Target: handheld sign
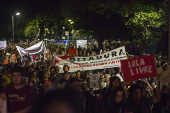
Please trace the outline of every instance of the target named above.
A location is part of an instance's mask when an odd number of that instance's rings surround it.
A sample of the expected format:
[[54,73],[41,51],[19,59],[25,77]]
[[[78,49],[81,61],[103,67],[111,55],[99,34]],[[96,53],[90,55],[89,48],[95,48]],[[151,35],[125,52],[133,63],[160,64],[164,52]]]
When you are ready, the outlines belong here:
[[155,77],[157,75],[156,68],[155,64],[154,55],[148,55],[144,56],[141,56],[125,60],[122,60],[121,63],[121,68],[124,76],[124,80],[127,82],[129,82],[137,80],[146,78],[151,77]]

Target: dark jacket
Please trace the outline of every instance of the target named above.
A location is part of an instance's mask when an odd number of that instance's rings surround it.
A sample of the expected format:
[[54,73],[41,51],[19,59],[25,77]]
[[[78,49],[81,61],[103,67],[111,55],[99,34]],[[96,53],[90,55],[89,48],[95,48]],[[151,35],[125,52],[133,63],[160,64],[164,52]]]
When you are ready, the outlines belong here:
[[138,113],[151,113],[150,105],[146,99],[144,98],[140,100],[142,101],[138,104],[136,104],[136,103],[131,100],[133,99],[130,99],[128,100],[126,108],[127,112]]

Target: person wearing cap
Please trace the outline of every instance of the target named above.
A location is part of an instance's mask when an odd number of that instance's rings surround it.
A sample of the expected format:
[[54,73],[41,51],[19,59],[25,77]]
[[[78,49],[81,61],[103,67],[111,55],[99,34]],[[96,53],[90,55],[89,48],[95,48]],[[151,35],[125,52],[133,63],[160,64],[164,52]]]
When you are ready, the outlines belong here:
[[11,72],[12,78],[12,82],[4,91],[5,95],[6,93],[7,103],[7,107],[8,113],[26,113],[29,109],[32,103],[34,95],[34,92],[32,88],[28,86],[23,83],[22,68],[16,66],[16,67],[13,68]]

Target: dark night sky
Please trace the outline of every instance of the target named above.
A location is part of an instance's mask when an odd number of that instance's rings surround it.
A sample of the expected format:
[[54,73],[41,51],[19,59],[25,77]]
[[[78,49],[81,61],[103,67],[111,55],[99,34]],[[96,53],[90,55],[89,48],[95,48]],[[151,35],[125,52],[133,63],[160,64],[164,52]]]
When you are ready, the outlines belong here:
[[[11,15],[15,13],[16,11],[20,11],[21,12],[23,16],[18,17],[14,17],[19,19],[15,19],[15,21],[18,21],[15,24],[18,22],[19,24],[23,23],[21,21],[25,22],[26,24],[26,19],[31,17],[35,17],[37,15],[46,15],[59,16],[60,18],[60,10],[62,14],[63,13],[63,9],[68,8],[79,6],[80,3],[83,7],[87,1],[85,0],[10,0],[12,1],[6,0],[0,0],[0,39],[1,37],[1,36],[8,37],[12,36],[11,35]],[[87,15],[89,17],[93,17],[86,21],[87,19],[84,20],[85,22],[82,26],[88,29],[91,28],[89,29],[99,30],[96,32],[100,33],[101,31],[105,32],[103,26],[106,26],[107,28],[105,31],[110,31],[111,29],[111,28],[107,26],[115,26],[116,29],[114,30],[121,30],[122,28],[122,21],[119,15],[118,16],[114,16],[113,14],[112,19],[114,19],[110,21],[106,21],[106,20],[104,17],[100,18],[100,16],[96,15],[94,15],[94,13]],[[83,14],[83,20],[84,18],[87,13],[86,12],[84,17],[84,13],[80,15],[82,16]],[[19,29],[19,28],[16,24],[14,28]],[[80,11],[81,11],[81,9],[79,10],[75,9],[77,10],[73,12]],[[109,34],[110,33],[103,33],[105,34]],[[90,28],[89,26],[91,25],[92,27]],[[4,34],[6,35],[7,33],[7,36],[4,36]],[[98,20],[95,19],[97,18]],[[23,25],[22,28],[23,30]],[[87,21],[87,25],[86,23]]]
[[[26,19],[28,19],[37,15],[48,15],[53,16],[60,17],[60,11],[63,15],[63,10],[64,12],[64,14],[69,17],[69,8],[75,7],[75,9],[70,11],[74,11],[74,15],[70,15],[73,16],[77,16],[77,12],[78,12],[78,16],[81,16],[81,22],[84,23],[80,25],[84,28],[90,29],[97,30],[98,33],[104,32],[104,33],[102,34],[108,34],[110,33],[105,33],[106,32],[104,31],[108,31],[112,34],[112,29],[114,32],[114,30],[120,34],[122,34],[126,35],[126,33],[122,33],[123,30],[121,29],[124,29],[123,22],[124,21],[122,17],[121,16],[116,14],[112,14],[110,20],[108,20],[103,16],[97,15],[92,12],[81,12],[81,9],[84,9],[84,5],[86,9],[86,2],[89,0],[0,0],[0,39],[1,37],[1,36],[8,37],[11,35],[11,17],[16,11],[20,11],[22,14],[23,15],[19,17],[15,17],[18,19],[14,19],[19,23],[17,24],[27,23]],[[146,1],[161,1],[159,0],[143,0]],[[119,0],[121,1],[125,2],[123,1],[131,1],[129,0]],[[75,6],[79,6],[81,3],[81,7],[77,7]],[[106,0],[102,0],[103,2],[108,1]],[[15,27],[18,28],[20,28],[16,25]],[[68,8],[65,11],[64,9]],[[23,29],[23,25],[21,28]],[[6,35],[7,33],[7,36],[3,36]],[[105,27],[105,28],[103,27],[104,25]],[[67,13],[68,10],[68,15]],[[110,30],[111,30],[111,32],[109,31]],[[126,36],[121,36],[124,37]],[[113,0],[109,0],[111,1]]]
[[12,1],[6,0],[0,0],[0,25],[7,23],[8,23],[9,19],[11,19],[11,15],[17,11],[19,11],[23,12],[24,16],[28,17],[33,16],[40,13],[45,13],[46,11],[55,9],[56,11],[58,10],[60,5],[58,4],[60,4],[59,0],[10,0]]
[[50,11],[52,15],[53,14],[57,15],[60,8],[60,4],[59,0],[0,0],[0,36],[4,36],[3,33],[4,35],[7,31],[10,36],[11,28],[11,16],[15,14],[14,13],[18,11],[22,13],[22,16],[16,17],[14,18],[19,18],[15,20],[17,20],[17,22],[26,21],[27,18],[35,17],[35,15],[42,14],[48,14]]

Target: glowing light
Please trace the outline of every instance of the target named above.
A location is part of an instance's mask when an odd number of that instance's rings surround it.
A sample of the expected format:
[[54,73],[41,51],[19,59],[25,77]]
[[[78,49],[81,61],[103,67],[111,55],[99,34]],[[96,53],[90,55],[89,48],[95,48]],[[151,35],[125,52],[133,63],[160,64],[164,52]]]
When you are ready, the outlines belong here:
[[72,22],[72,20],[70,19],[67,21]]
[[71,25],[74,24],[74,21],[70,19],[68,21]]
[[16,16],[18,16],[22,13],[18,12],[17,11]]

